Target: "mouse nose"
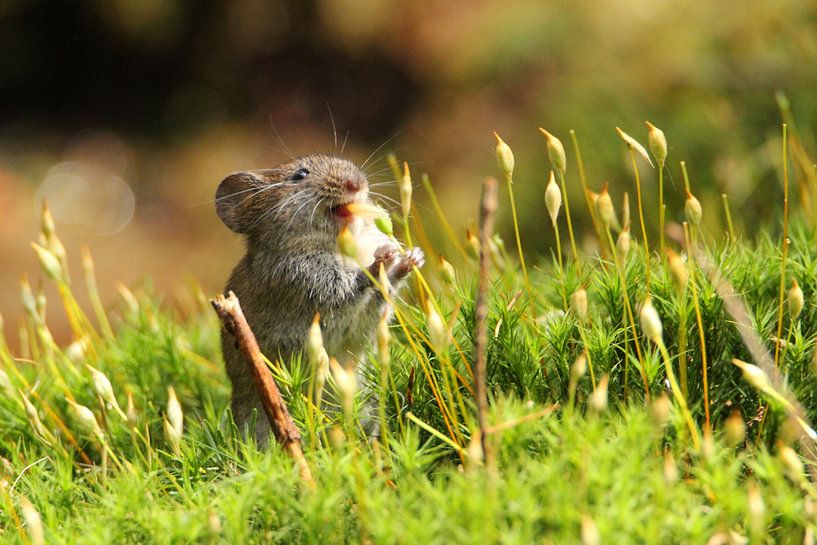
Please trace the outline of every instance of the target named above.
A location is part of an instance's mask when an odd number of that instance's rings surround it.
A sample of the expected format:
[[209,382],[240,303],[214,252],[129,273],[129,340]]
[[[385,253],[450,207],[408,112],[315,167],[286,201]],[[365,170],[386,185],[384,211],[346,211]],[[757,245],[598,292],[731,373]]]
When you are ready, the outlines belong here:
[[360,191],[365,188],[366,184],[366,178],[360,173],[351,176],[345,180],[344,185],[347,191],[354,192]]

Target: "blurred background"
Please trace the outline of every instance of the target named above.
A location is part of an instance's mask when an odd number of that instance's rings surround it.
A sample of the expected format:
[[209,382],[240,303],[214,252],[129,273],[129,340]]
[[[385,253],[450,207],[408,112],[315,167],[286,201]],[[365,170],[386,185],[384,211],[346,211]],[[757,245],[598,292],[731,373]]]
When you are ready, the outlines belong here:
[[[175,289],[195,277],[209,294],[219,290],[242,250],[240,240],[221,225],[211,202],[218,183],[231,171],[272,166],[292,155],[335,151],[345,143],[344,155],[360,163],[372,154],[369,170],[374,181],[388,181],[383,155],[392,151],[411,164],[415,178],[427,171],[459,233],[475,218],[480,181],[496,173],[492,131],[497,130],[517,153],[516,188],[525,243],[532,256],[549,255],[552,236],[542,200],[548,165],[541,125],[561,138],[568,149],[568,183],[579,232],[589,232],[568,131],[575,128],[581,143],[590,186],[598,190],[607,179],[616,200],[633,186],[629,161],[613,127],[618,126],[646,144],[645,119],[664,129],[669,141],[668,218],[680,219],[683,199],[678,160],[688,161],[694,190],[704,204],[705,222],[721,229],[720,194],[728,192],[737,228],[753,229],[777,215],[780,190],[780,108],[775,93],[784,91],[805,146],[813,151],[817,111],[817,4],[811,0],[742,1],[642,0],[415,0],[199,0],[1,0],[0,11],[0,305],[7,335],[13,340],[19,313],[19,278],[26,273],[35,285],[40,274],[29,242],[37,238],[41,198],[48,198],[76,277],[80,277],[79,247],[87,243],[94,256],[104,299],[113,300],[117,283],[148,282],[172,304]],[[643,172],[649,222],[657,223],[656,173],[645,166]],[[67,334],[58,308],[48,314],[56,336]],[[429,223],[434,221],[422,190],[415,191]],[[507,242],[512,238],[506,213],[500,226]]]

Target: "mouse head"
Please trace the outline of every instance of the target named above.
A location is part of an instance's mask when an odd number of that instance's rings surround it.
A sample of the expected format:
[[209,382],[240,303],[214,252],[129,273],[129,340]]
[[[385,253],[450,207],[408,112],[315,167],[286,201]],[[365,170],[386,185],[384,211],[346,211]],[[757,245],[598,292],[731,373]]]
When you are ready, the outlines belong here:
[[217,213],[223,222],[233,231],[250,236],[257,233],[279,232],[283,230],[298,230],[311,229],[325,232],[336,233],[344,223],[350,220],[351,215],[345,206],[353,202],[366,200],[368,195],[368,182],[361,170],[352,162],[338,157],[321,155],[313,155],[298,158],[272,169],[241,172],[232,174],[223,180],[217,190],[215,200]]

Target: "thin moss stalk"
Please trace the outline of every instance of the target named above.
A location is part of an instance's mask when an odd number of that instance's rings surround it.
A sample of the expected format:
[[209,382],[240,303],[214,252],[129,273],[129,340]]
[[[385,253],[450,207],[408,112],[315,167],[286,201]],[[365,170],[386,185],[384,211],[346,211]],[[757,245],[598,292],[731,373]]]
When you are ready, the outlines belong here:
[[81,250],[83,268],[88,296],[98,323],[103,334],[106,338],[111,339],[114,335],[98,291],[94,269],[94,264],[88,246],[83,246]]
[[549,182],[546,187],[545,196],[545,204],[553,227],[557,251],[557,263],[564,311],[568,311],[568,306],[565,282],[565,275],[558,222],[558,216],[561,206],[561,194],[558,187],[554,182],[554,174],[551,170]]
[[727,194],[723,193],[722,196],[722,201],[724,210],[724,214],[727,225],[728,233],[729,236],[732,241],[736,240],[730,207]]
[[686,300],[689,287],[689,264],[684,262],[681,258],[671,250],[667,250],[668,256],[668,264],[677,288],[678,300],[678,354],[680,382],[681,391],[685,399],[688,399],[688,372],[687,339],[688,320]]
[[681,392],[674,373],[670,356],[664,343],[662,340],[658,340],[657,344],[663,359],[669,382],[670,381],[672,393],[680,407],[689,431],[693,445],[696,450],[700,450],[701,444],[700,433],[693,419],[685,398]]
[[662,163],[659,167],[659,251],[661,256],[665,256],[665,217],[666,207],[664,203],[664,167]]
[[645,279],[646,291],[649,292],[650,284],[650,256],[649,243],[646,230],[644,216],[642,198],[642,194],[639,171],[637,166],[634,149],[630,147],[630,155],[636,183],[637,195],[637,203],[644,247],[645,263]]
[[[685,215],[689,216],[692,211],[700,212],[700,206],[690,206],[694,204],[700,205],[699,203],[692,194],[690,181],[685,161],[680,162],[687,200],[685,204]],[[692,245],[696,245],[698,242],[698,232],[700,220],[700,214],[698,213],[692,215],[696,217],[687,217],[687,222],[690,232]]]
[[[784,306],[786,302],[786,271],[788,252],[790,241],[788,237],[789,223],[789,184],[788,165],[787,142],[787,124],[782,124],[782,150],[783,172],[784,199],[783,202],[784,207],[783,214],[783,236],[781,252],[778,317],[777,328],[777,339],[781,339],[783,328],[783,316]],[[780,342],[775,342],[774,362],[776,367],[780,367]]]
[[664,168],[668,150],[666,138],[663,132],[647,120],[648,133],[650,148],[658,166],[659,174],[659,248],[662,258],[666,257],[665,248],[665,213],[666,207],[664,203]]
[[513,156],[509,146],[495,132],[494,134],[497,144],[498,161],[508,189],[509,199],[511,206],[511,210],[518,255],[525,283],[531,295],[530,283],[521,242],[515,199],[513,191]]
[[[625,264],[620,264],[616,251],[609,225],[606,228],[607,238],[615,261],[615,265],[618,271],[623,293],[624,307],[626,313],[625,318],[629,318],[629,325],[632,329],[633,341],[635,347],[645,391],[645,401],[649,402],[651,397],[650,393],[649,382],[646,372],[646,368],[641,349],[632,306],[630,302],[626,280]],[[626,338],[627,319],[624,323],[625,329],[625,342]],[[627,352],[625,348],[625,363],[627,360]]]
[[440,205],[434,189],[427,174],[423,174],[421,178],[422,183],[425,190],[431,200],[432,206],[438,219],[444,230],[448,239],[453,245],[462,257],[467,257],[467,253],[457,237]]
[[599,245],[603,249],[605,246],[604,238],[600,229],[596,214],[595,208],[591,198],[591,193],[588,187],[586,178],[585,169],[577,136],[575,131],[572,129],[569,131],[573,147],[575,153],[579,176],[586,204]]
[[689,288],[692,295],[694,309],[696,317],[699,340],[700,344],[702,372],[702,381],[705,415],[706,429],[711,429],[710,402],[709,398],[708,367],[705,332],[698,295],[698,281],[697,270],[694,257],[696,254],[691,237],[689,226],[685,221],[684,224],[685,243],[688,258],[689,274]]
[[565,215],[567,222],[572,254],[573,254],[574,262],[580,264],[575,238],[573,231],[572,221],[567,190],[565,180],[565,176],[560,170],[558,174],[564,200],[565,210]]

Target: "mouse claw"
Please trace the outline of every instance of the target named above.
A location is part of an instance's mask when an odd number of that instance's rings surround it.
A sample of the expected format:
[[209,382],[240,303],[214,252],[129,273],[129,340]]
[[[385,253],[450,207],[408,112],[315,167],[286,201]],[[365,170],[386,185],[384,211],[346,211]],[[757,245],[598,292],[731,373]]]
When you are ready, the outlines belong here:
[[401,279],[414,269],[414,267],[421,268],[425,262],[424,252],[419,248],[415,247],[409,249],[402,255],[400,260],[392,272],[391,276],[395,279]]

